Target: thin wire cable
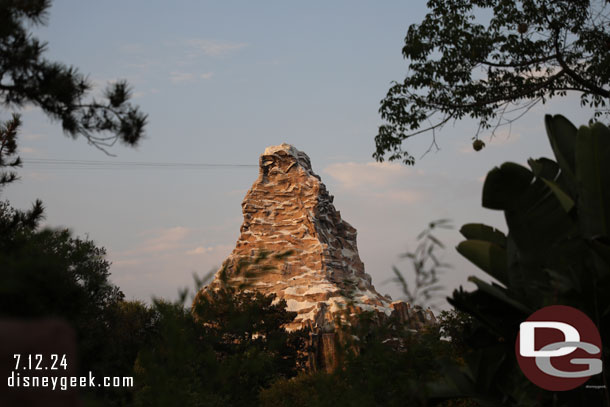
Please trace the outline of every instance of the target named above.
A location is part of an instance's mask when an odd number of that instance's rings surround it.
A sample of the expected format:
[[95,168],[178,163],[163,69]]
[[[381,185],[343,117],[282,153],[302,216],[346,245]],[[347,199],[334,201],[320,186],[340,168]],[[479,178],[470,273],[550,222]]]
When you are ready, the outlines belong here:
[[249,164],[202,163],[159,162],[127,161],[111,161],[89,160],[50,159],[35,158],[22,160],[25,168],[58,170],[65,169],[93,170],[106,169],[182,169],[200,170],[205,169],[236,168],[248,168],[257,167],[257,165]]

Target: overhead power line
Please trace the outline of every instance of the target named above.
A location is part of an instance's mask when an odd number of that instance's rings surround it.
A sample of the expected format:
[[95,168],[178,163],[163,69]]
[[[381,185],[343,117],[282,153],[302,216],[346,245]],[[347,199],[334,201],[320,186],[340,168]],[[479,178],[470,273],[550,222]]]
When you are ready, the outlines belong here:
[[93,170],[102,169],[182,169],[198,170],[228,168],[246,168],[257,167],[257,165],[249,164],[206,163],[163,162],[125,161],[78,160],[60,159],[23,159],[24,168],[41,169],[52,169],[50,170],[65,169]]

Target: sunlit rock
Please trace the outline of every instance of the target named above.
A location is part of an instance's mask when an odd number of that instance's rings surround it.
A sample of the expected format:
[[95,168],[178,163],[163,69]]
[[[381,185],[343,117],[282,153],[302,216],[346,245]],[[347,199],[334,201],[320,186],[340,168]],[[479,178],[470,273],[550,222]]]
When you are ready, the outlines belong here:
[[[349,323],[362,311],[371,311],[381,319],[388,318],[394,311],[405,324],[412,318],[409,306],[403,302],[392,302],[390,297],[377,292],[358,254],[356,229],[344,220],[333,204],[333,197],[313,170],[308,156],[291,145],[283,144],[266,148],[259,160],[259,175],[242,202],[243,221],[240,236],[233,251],[223,264],[227,283],[267,294],[274,294],[277,300],[285,299],[288,310],[298,313],[293,322],[285,327],[289,330],[310,327],[312,334],[313,347],[323,351],[316,357],[324,368],[332,367],[334,356],[328,353],[335,336],[327,335],[334,332],[337,319]],[[203,290],[213,289],[220,284],[221,273],[217,273],[215,280]],[[266,258],[256,264],[251,263],[261,253],[269,253]],[[277,258],[276,255],[291,251],[289,256]]]

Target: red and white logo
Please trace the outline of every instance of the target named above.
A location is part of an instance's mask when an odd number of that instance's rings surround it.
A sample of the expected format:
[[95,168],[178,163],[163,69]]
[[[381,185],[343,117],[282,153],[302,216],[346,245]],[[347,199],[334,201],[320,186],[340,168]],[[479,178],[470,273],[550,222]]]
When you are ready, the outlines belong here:
[[533,313],[525,322],[521,323],[515,346],[517,360],[521,369],[528,379],[541,388],[552,391],[563,391],[573,389],[585,383],[591,376],[602,372],[601,350],[602,348],[600,335],[594,323],[583,312],[568,306],[556,305],[543,308]]

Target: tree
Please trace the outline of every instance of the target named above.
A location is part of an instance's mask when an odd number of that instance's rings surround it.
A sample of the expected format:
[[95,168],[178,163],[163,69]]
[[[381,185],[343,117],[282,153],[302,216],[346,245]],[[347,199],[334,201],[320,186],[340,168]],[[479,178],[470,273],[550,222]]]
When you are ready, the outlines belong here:
[[373,157],[382,162],[386,156],[390,160],[401,160],[407,164],[414,164],[414,157],[402,148],[404,140],[422,133],[432,132],[431,148],[436,146],[435,134],[448,122],[468,117],[479,120],[479,127],[474,137],[473,147],[478,151],[485,145],[478,137],[481,130],[491,129],[492,133],[500,126],[507,125],[518,119],[536,104],[573,91],[580,94],[581,105],[595,108],[595,118],[609,114],[608,105],[610,93],[610,4],[605,0],[529,0],[501,1],[479,0],[429,0],[428,6],[431,10],[419,25],[409,26],[402,54],[409,62],[409,73],[401,83],[394,82],[381,104],[379,111],[386,123],[380,126],[375,140],[376,150]]
[[[21,161],[17,155],[17,131],[21,123],[20,119],[18,115],[13,115],[12,119],[4,123],[0,123],[0,168],[8,167],[9,168],[15,168],[21,166]],[[17,180],[17,174],[13,171],[0,171],[0,189],[5,185]]]
[[123,299],[123,293],[108,280],[110,263],[104,259],[105,249],[96,246],[92,241],[72,237],[68,230],[40,230],[38,226],[42,209],[25,213],[15,210],[5,202],[0,202],[0,316],[25,317],[58,316],[64,318],[73,325],[79,337],[82,354],[82,366],[86,368],[99,355],[98,351],[103,345],[110,310]]
[[[256,381],[248,385],[256,387],[275,376],[293,376],[304,366],[305,360],[304,352],[307,333],[302,330],[288,332],[282,327],[295,319],[297,313],[286,311],[286,300],[275,301],[275,295],[263,295],[262,293],[239,290],[229,286],[225,286],[217,291],[211,290],[196,297],[192,311],[196,321],[203,324],[205,335],[211,340],[218,357],[226,362],[233,360],[242,372],[254,370],[250,377]],[[247,363],[252,359],[255,363]]]
[[245,292],[224,284],[217,290],[211,290],[198,294],[190,311],[184,308],[182,298],[175,303],[155,300],[154,309],[158,316],[150,344],[141,349],[135,367],[137,387],[135,397],[135,405],[154,406],[176,405],[193,406],[255,406],[260,389],[270,385],[272,381],[294,377],[305,360],[305,341],[306,335],[305,331],[287,332],[281,327],[294,319],[296,313],[286,311],[286,301],[274,302],[275,297],[251,292]]
[[[92,86],[76,68],[48,60],[43,57],[47,44],[39,41],[28,30],[31,26],[45,24],[50,0],[0,0],[0,104],[9,109],[19,109],[29,104],[41,108],[44,113],[54,120],[60,121],[64,132],[71,137],[83,136],[89,143],[105,152],[118,141],[131,146],[136,145],[142,136],[148,117],[129,103],[130,90],[126,81],[120,81],[109,86],[105,92],[106,101],[84,100]],[[3,125],[0,129],[0,166],[19,166],[20,162],[17,157],[7,162],[3,155],[14,155],[16,150],[16,136],[20,121],[17,115]],[[0,186],[16,179],[15,173],[1,173]]]
[[[67,230],[41,230],[38,225],[43,217],[43,204],[38,199],[29,211],[13,209],[8,202],[0,202],[0,317],[26,317],[57,316],[65,319],[75,328],[79,342],[79,365],[81,372],[94,371],[101,375],[129,375],[139,349],[148,338],[150,326],[154,319],[153,311],[140,303],[124,301],[122,292],[109,281],[109,263],[105,258],[105,251],[89,240],[75,237]],[[74,138],[81,135],[92,145],[105,152],[118,141],[131,146],[136,145],[143,135],[147,116],[129,103],[130,89],[124,80],[107,87],[104,102],[85,98],[92,86],[77,69],[44,58],[45,45],[28,31],[34,26],[45,23],[50,0],[0,0],[0,105],[13,112],[11,119],[0,123],[0,190],[18,178],[13,170],[22,164],[17,152],[17,139],[21,122],[18,111],[28,105],[38,107],[53,120],[60,122],[65,133]],[[104,405],[120,405],[129,402],[131,393],[127,390],[96,388],[94,397],[104,399]]]
[[607,187],[610,181],[610,129],[601,123],[577,128],[562,116],[547,116],[545,120],[549,139],[557,161],[544,158],[528,161],[530,169],[508,162],[491,170],[486,177],[483,189],[483,207],[504,211],[509,233],[505,234],[491,227],[481,224],[466,224],[460,231],[467,240],[458,245],[456,250],[497,281],[489,283],[475,277],[469,278],[478,288],[471,293],[459,288],[449,300],[454,306],[472,317],[461,341],[471,349],[462,367],[448,367],[445,371],[445,385],[434,387],[432,393],[440,397],[471,397],[483,405],[521,406],[538,405],[568,406],[579,405],[610,406],[607,373],[590,377],[588,385],[598,385],[604,391],[592,392],[583,386],[569,391],[544,391],[527,380],[520,370],[515,354],[515,345],[520,323],[535,311],[549,305],[569,305],[588,315],[599,329],[602,340],[601,361],[607,361],[610,356],[610,243],[610,198]]
[[[141,349],[144,349],[153,338],[155,325],[158,321],[159,315],[154,307],[148,306],[140,301],[132,301],[120,300],[105,310],[105,330],[97,333],[103,344],[94,351],[96,363],[90,368],[99,377],[125,377],[134,375],[134,364]],[[87,395],[87,402],[97,401],[99,405],[108,406],[133,406],[135,392],[135,388],[123,387],[102,387]]]
[[[280,379],[261,391],[259,397],[262,406],[311,407],[334,406],[428,406],[427,389],[422,383],[437,379],[441,372],[441,365],[448,359],[458,362],[462,354],[461,348],[441,339],[440,325],[427,325],[415,333],[393,316],[382,323],[371,314],[365,313],[359,316],[357,323],[342,327],[347,342],[336,349],[341,362],[339,367],[331,372],[303,372],[293,379]],[[475,404],[467,400],[452,400],[442,406],[469,407]],[[451,327],[451,332],[458,333],[465,331],[450,319],[443,321],[444,328]]]
[[[43,208],[26,212],[15,210],[7,202],[0,202],[0,318],[26,318],[59,317],[70,323],[77,335],[79,358],[77,363],[82,374],[92,371],[99,376],[130,376],[139,350],[149,340],[156,315],[152,309],[138,302],[124,300],[124,295],[119,288],[110,282],[110,264],[105,258],[105,249],[97,246],[92,241],[75,237],[67,230],[40,230],[39,225]],[[87,390],[86,398],[103,400],[105,405],[122,405],[131,401],[132,389],[124,388],[101,387]]]

